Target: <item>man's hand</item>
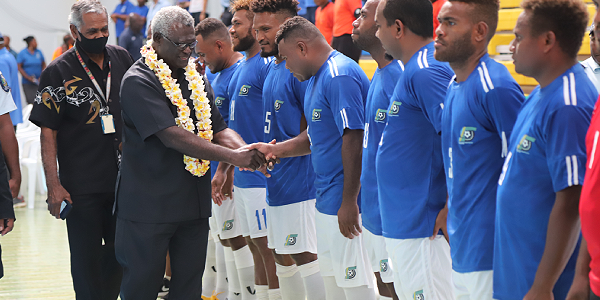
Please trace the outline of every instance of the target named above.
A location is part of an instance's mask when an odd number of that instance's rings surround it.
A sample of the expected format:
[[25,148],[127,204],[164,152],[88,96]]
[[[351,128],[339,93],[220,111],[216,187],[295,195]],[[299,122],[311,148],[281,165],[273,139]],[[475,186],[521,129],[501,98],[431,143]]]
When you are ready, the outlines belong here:
[[235,151],[236,155],[232,163],[232,164],[241,168],[249,169],[253,171],[256,170],[266,163],[264,154],[259,151],[255,149],[247,149],[243,147]]
[[567,295],[566,300],[590,300],[590,294],[589,277],[576,274],[572,285]]
[[255,149],[259,151],[265,155],[265,159],[268,161],[275,159],[276,159],[275,150],[276,150],[274,146],[276,144],[276,140],[274,138],[271,142],[267,143],[260,142],[258,143],[251,144],[244,146],[244,148],[249,149]]
[[447,231],[447,219],[448,209],[447,204],[446,204],[443,209],[439,212],[437,217],[436,218],[435,226],[434,227],[433,234],[430,238],[430,241],[431,240],[435,239],[440,229],[441,229],[444,236],[448,243],[449,243],[449,237]]
[[12,231],[14,227],[15,218],[10,218],[8,219],[0,219],[0,234],[3,236]]
[[535,283],[530,290],[528,292],[523,299],[524,300],[554,300],[554,296],[552,290],[552,288],[546,288],[546,289],[535,287]]
[[59,184],[56,186],[48,189],[48,199],[47,201],[48,205],[48,209],[51,215],[53,215],[56,219],[60,219],[60,209],[62,201],[65,200],[72,204],[73,203],[71,199],[70,194],[66,191],[62,185]]
[[213,202],[219,206],[221,206],[224,199],[224,195],[222,194],[222,190],[227,177],[226,173],[218,172],[216,172],[213,177],[212,181],[211,182],[211,191]]
[[201,75],[205,75],[206,71],[205,72],[206,68],[205,61],[200,57],[199,57],[195,60],[196,66],[196,68],[197,72],[201,74]]
[[339,227],[341,234],[347,238],[352,239],[357,236],[359,236],[362,231],[359,222],[359,208],[356,202],[342,202],[340,209],[338,211],[338,219]]
[[21,178],[20,176],[17,178],[11,178],[9,181],[9,185],[11,192],[13,198],[17,198],[20,188],[21,182]]

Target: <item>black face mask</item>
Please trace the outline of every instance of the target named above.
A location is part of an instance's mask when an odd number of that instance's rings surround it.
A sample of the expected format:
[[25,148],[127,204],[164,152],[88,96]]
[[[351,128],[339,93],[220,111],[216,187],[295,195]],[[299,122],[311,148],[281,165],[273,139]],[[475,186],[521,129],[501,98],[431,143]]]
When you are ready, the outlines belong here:
[[85,37],[82,33],[78,31],[81,40],[77,40],[77,47],[79,47],[87,53],[98,54],[102,53],[104,51],[106,43],[107,43],[108,37],[104,37],[93,39],[89,39]]

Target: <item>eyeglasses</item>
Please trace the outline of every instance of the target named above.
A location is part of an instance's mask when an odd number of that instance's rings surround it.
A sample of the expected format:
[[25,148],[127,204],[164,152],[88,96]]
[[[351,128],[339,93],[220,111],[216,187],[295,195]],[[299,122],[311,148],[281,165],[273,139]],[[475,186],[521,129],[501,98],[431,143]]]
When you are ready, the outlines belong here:
[[194,50],[195,46],[197,45],[197,41],[195,41],[191,43],[176,43],[171,40],[167,37],[165,35],[161,34],[164,38],[171,42],[172,44],[176,46],[178,50],[183,51],[188,47],[191,49],[189,50]]

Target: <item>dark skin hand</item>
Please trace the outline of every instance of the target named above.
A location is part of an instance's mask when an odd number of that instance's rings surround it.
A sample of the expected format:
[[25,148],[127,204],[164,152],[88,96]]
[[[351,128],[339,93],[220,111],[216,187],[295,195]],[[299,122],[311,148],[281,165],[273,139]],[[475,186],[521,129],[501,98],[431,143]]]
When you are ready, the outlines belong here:
[[449,236],[447,232],[447,220],[448,210],[447,201],[446,204],[443,209],[439,212],[437,217],[436,218],[433,234],[430,238],[431,240],[435,239],[439,231],[442,230],[442,232],[447,242],[449,243]]
[[346,237],[351,239],[359,235],[362,231],[359,220],[359,208],[357,203],[357,199],[360,189],[360,179],[362,163],[362,152],[363,130],[355,130],[345,129],[344,131],[341,154],[344,173],[344,182],[342,202],[340,209],[338,211],[338,220],[340,232]]
[[72,204],[73,202],[70,195],[61,184],[58,177],[56,160],[57,158],[57,146],[56,141],[57,131],[46,127],[41,127],[41,132],[40,137],[41,143],[42,159],[48,190],[48,198],[47,202],[49,211],[56,219],[60,219],[60,207],[63,200],[65,200]]
[[2,149],[10,175],[9,184],[13,199],[17,197],[20,189],[21,181],[21,174],[19,160],[19,151],[14,129],[12,122],[8,113],[0,116],[0,142],[2,146]]
[[0,235],[3,236],[12,231],[14,227],[14,225],[15,219],[11,218],[9,219],[0,219]]
[[573,283],[565,300],[588,300],[590,296],[590,289],[589,274],[591,270],[590,267],[591,258],[588,249],[586,240],[583,237],[582,239],[578,256]]
[[547,232],[545,249],[538,267],[532,287],[525,296],[523,300],[543,300],[554,299],[553,288],[565,267],[575,248],[578,240],[580,231],[579,210],[579,199],[581,191],[581,186],[571,186],[556,193],[556,199],[550,215]]

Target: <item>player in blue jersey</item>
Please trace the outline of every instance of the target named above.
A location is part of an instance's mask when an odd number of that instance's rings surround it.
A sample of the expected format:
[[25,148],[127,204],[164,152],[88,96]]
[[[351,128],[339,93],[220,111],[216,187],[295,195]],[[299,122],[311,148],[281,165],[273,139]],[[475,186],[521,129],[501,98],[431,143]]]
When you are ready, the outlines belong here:
[[394,267],[394,286],[399,299],[451,299],[453,293],[451,273],[450,249],[447,240],[441,235],[437,235],[441,228],[445,236],[446,190],[441,149],[441,115],[447,87],[453,75],[448,64],[439,62],[433,58],[433,21],[432,6],[430,0],[384,0],[378,5],[376,15],[377,35],[387,53],[404,63],[405,68],[393,93],[387,113],[387,123],[383,131],[376,159],[376,171],[383,235],[386,239],[386,246]]
[[510,45],[516,72],[534,78],[540,85],[535,88],[524,103],[517,117],[509,142],[508,153],[498,182],[494,253],[494,299],[565,299],[573,279],[580,234],[579,213],[579,198],[586,168],[585,138],[597,96],[597,92],[577,59],[577,54],[582,42],[588,19],[586,5],[580,0],[525,0],[521,5],[523,9],[514,29],[515,38]]
[[[280,163],[271,173],[271,177],[267,179],[267,214],[268,247],[273,249],[276,262],[276,268],[283,300],[325,299],[325,290],[317,259],[317,248],[315,218],[316,191],[314,185],[315,176],[309,154],[304,156],[281,159]],[[265,81],[263,89],[263,102],[264,140],[280,142],[293,138],[306,129],[307,123],[304,114],[304,99],[307,82],[299,82],[286,68],[286,63],[279,55],[275,37],[280,25],[286,20],[297,15],[298,5],[297,0],[255,0],[250,7],[254,14],[253,27],[256,32],[256,38],[261,47],[261,56],[275,58]]]
[[487,47],[497,28],[499,4],[498,0],[449,0],[442,7],[438,16],[440,24],[436,31],[435,58],[439,61],[449,62],[456,75],[448,89],[442,115],[442,149],[446,174],[446,182],[449,195],[447,225],[451,251],[455,299],[493,299],[493,252],[497,181],[507,152],[507,144],[518,112],[524,99],[523,92],[505,67],[488,56]]
[[390,55],[386,54],[380,42],[375,35],[377,29],[374,18],[380,0],[368,0],[361,10],[360,15],[353,23],[352,39],[359,48],[370,53],[378,66],[372,78],[367,97],[365,109],[365,125],[363,143],[361,183],[361,203],[362,223],[364,227],[363,236],[368,255],[377,280],[380,299],[397,299],[393,286],[393,274],[392,265],[387,252],[383,235],[377,188],[377,181],[375,169],[375,161],[380,139],[387,120],[387,109],[397,81],[402,73],[403,67],[402,62],[393,59]]
[[[196,51],[204,66],[208,68],[207,73],[214,73],[215,77],[211,82],[215,96],[215,104],[218,108],[225,121],[229,121],[229,105],[230,99],[227,89],[234,73],[239,66],[239,60],[243,57],[241,53],[233,51],[231,39],[226,26],[219,20],[212,18],[206,18],[196,26],[196,38],[197,42]],[[218,191],[219,197],[218,201],[221,205],[213,204],[213,212],[214,226],[211,226],[211,232],[219,235],[214,238],[218,250],[220,241],[224,247],[223,252],[230,259],[225,261],[225,268],[228,272],[229,299],[236,299],[235,293],[241,294],[239,277],[245,277],[249,273],[251,278],[254,270],[250,267],[236,269],[235,260],[237,256],[239,265],[243,266],[246,262],[238,260],[252,255],[242,234],[235,209],[235,204],[231,198],[233,186],[233,168],[229,169],[231,175],[227,177],[228,181],[224,184],[219,184],[221,178],[214,179],[215,172],[219,162],[211,162],[211,175],[216,182],[213,186],[213,194],[217,194],[216,187],[221,185],[223,189]],[[222,290],[218,289],[221,282],[217,281],[217,289],[213,292],[218,295]],[[203,296],[210,297],[213,291],[203,292]],[[214,271],[206,267],[205,273]],[[218,272],[223,271],[218,268]]]
[[281,158],[311,154],[313,167],[316,174],[315,185],[317,192],[315,221],[317,226],[318,257],[328,299],[375,299],[372,269],[365,249],[360,222],[359,201],[361,157],[361,148],[364,124],[364,106],[369,84],[368,79],[357,63],[331,48],[325,39],[314,25],[302,17],[293,17],[282,24],[276,36],[280,55],[286,62],[286,66],[299,81],[309,81],[305,94],[304,114],[310,117],[307,128],[296,137],[280,143],[253,145],[269,157],[274,156]]

